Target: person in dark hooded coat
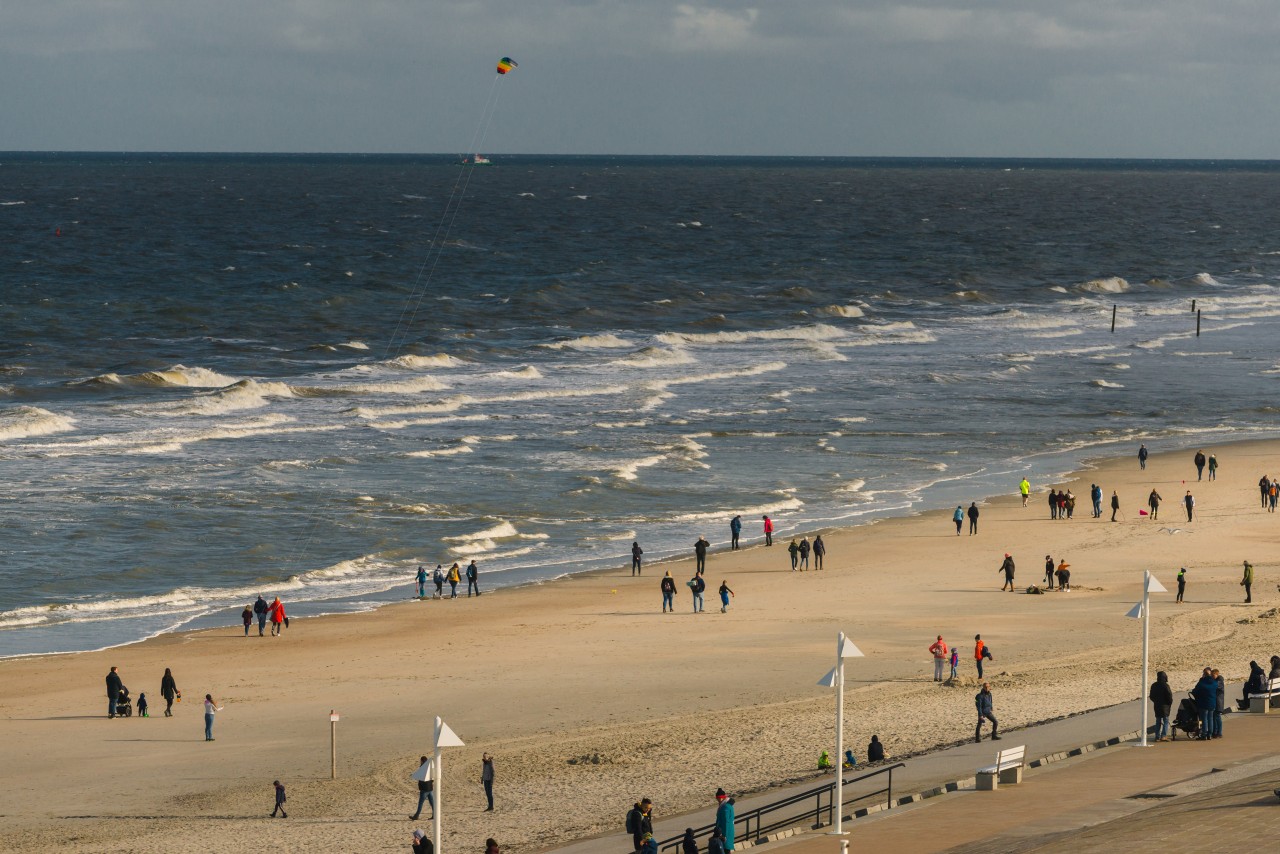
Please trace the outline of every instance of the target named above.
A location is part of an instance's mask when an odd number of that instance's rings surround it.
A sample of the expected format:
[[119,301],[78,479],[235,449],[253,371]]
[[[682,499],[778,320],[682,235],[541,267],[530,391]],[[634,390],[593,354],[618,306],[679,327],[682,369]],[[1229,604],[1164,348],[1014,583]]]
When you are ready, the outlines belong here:
[[1159,671],[1155,682],[1150,686],[1149,699],[1153,704],[1155,720],[1156,742],[1166,741],[1169,733],[1169,717],[1173,702],[1173,696],[1166,671]]

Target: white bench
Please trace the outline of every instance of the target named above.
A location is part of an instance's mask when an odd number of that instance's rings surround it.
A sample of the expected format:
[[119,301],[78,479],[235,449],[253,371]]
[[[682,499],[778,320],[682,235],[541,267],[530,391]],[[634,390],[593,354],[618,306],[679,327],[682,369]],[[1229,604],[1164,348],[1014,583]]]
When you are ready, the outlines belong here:
[[992,791],[998,788],[999,783],[1014,785],[1021,782],[1026,747],[1024,745],[999,751],[994,765],[979,769],[976,774],[976,788],[980,791]]
[[1280,700],[1280,678],[1268,679],[1262,692],[1249,694],[1249,711],[1264,714],[1269,714],[1271,710]]

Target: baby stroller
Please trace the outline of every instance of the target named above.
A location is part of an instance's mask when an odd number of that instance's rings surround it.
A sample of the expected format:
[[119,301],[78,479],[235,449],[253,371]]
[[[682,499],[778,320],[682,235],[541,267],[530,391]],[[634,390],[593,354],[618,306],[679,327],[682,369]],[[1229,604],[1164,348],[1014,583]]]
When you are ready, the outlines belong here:
[[116,705],[116,715],[122,717],[131,717],[133,714],[132,702],[127,688],[122,687],[118,694]]
[[1191,738],[1198,738],[1201,728],[1201,722],[1199,712],[1195,700],[1187,696],[1180,701],[1175,718],[1172,722],[1172,738],[1176,741],[1177,731],[1181,730]]

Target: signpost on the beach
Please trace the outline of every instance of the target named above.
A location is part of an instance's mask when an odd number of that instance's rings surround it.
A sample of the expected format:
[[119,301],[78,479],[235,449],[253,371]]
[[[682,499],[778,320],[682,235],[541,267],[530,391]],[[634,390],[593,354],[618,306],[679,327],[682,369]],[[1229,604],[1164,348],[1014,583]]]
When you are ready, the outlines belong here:
[[443,785],[442,747],[458,747],[465,746],[463,741],[448,727],[438,715],[435,719],[434,776],[435,801],[433,809],[433,842],[435,854],[441,854]]
[[1148,747],[1148,704],[1146,698],[1149,674],[1148,659],[1150,611],[1150,593],[1169,592],[1148,570],[1144,570],[1144,584],[1142,601],[1134,605],[1125,616],[1142,620],[1142,658],[1140,694],[1141,717],[1140,746]]
[[331,779],[336,779],[336,724],[340,718],[339,714],[335,710],[331,710],[329,717],[331,725]]
[[824,687],[834,687],[836,691],[836,714],[835,718],[836,752],[835,769],[836,775],[833,802],[834,817],[832,835],[843,835],[842,824],[843,802],[843,756],[844,659],[848,658],[863,657],[863,653],[849,640],[843,632],[838,633],[836,666],[821,679],[817,684]]

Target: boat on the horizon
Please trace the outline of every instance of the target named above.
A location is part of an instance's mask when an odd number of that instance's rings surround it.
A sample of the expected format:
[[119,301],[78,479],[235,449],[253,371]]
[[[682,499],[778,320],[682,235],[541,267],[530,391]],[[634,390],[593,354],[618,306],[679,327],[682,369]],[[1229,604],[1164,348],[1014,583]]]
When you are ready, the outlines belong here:
[[473,165],[485,165],[491,163],[490,159],[480,154],[476,154],[470,159],[464,157],[462,161],[464,165],[469,163]]

